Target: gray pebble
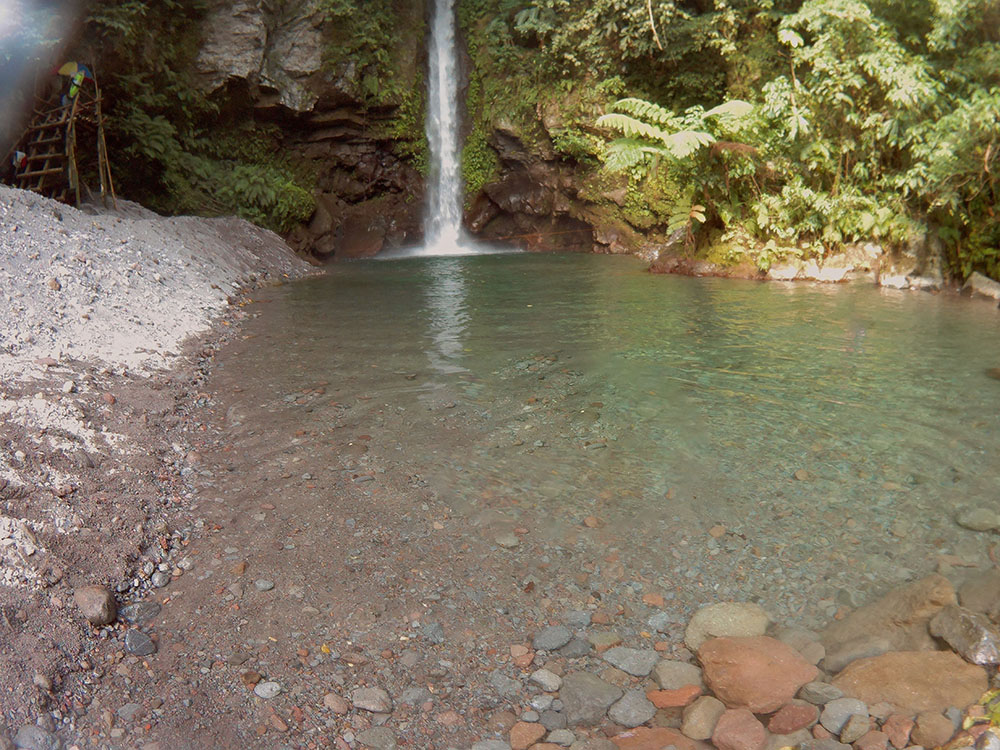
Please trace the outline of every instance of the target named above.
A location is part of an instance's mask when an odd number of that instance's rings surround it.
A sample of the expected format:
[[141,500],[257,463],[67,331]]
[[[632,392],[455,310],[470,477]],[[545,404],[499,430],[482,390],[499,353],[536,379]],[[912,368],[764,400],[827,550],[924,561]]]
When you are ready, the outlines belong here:
[[821,706],[831,701],[844,697],[843,693],[840,689],[829,683],[817,682],[810,682],[805,685],[799,690],[798,697],[814,705]]
[[572,638],[572,634],[568,628],[561,625],[547,627],[534,637],[532,644],[535,650],[554,651],[566,645]]
[[550,743],[566,747],[572,745],[576,739],[575,735],[572,731],[565,729],[559,729],[554,731],[553,731],[546,737],[546,741]]
[[586,611],[571,611],[566,613],[564,620],[566,625],[570,628],[579,629],[588,627],[591,623],[591,613]]
[[278,682],[272,681],[263,681],[256,684],[253,692],[259,697],[265,699],[272,699],[282,692],[282,687]]
[[152,585],[156,588],[162,588],[168,585],[171,579],[168,573],[161,571],[155,571],[150,578]]
[[138,656],[147,656],[156,652],[156,646],[148,635],[137,630],[128,630],[125,636],[125,650],[129,653]]
[[483,740],[473,744],[471,750],[511,750],[509,743],[499,740]]
[[272,581],[264,579],[259,579],[254,582],[255,587],[260,591],[264,592],[269,591],[273,589],[275,584]]
[[565,714],[554,710],[548,710],[541,713],[540,718],[540,722],[547,730],[552,731],[567,728],[567,718]]
[[630,690],[608,710],[608,715],[611,720],[620,725],[629,728],[633,728],[641,725],[652,719],[656,712],[656,708],[646,697],[644,692],[640,690]]
[[558,650],[559,655],[568,658],[582,658],[588,656],[593,647],[588,640],[582,638],[574,637],[570,642]]
[[526,710],[521,715],[521,721],[531,723],[536,723],[540,720],[540,714],[533,710]]
[[119,618],[136,625],[143,625],[158,616],[162,608],[160,604],[153,602],[147,602],[135,602],[122,606],[118,611]]
[[619,669],[633,676],[642,677],[648,676],[660,659],[659,654],[651,649],[636,649],[619,646],[608,650],[602,655],[605,661]]
[[833,734],[839,735],[852,716],[857,715],[863,715],[867,720],[868,714],[867,705],[858,699],[850,698],[838,698],[825,704],[820,719],[822,726]]

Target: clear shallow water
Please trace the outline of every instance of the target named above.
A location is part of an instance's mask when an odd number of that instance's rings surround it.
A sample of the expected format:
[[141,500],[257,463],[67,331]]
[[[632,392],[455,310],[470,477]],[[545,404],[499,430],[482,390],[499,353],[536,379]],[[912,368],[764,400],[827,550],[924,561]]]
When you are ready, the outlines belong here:
[[[1000,316],[992,306],[954,297],[881,291],[867,286],[810,286],[651,276],[634,259],[597,256],[490,255],[336,265],[328,276],[275,290],[254,328],[273,343],[243,366],[249,377],[271,379],[277,398],[320,379],[329,381],[335,398],[351,404],[360,429],[376,424],[369,463],[399,462],[484,529],[502,529],[529,522],[551,541],[553,554],[573,549],[587,515],[601,520],[591,539],[622,550],[623,564],[656,586],[708,588],[718,597],[758,598],[790,613],[808,599],[829,603],[934,570],[942,553],[985,565],[988,537],[958,528],[952,520],[961,505],[995,504],[1000,497],[1000,383],[984,373],[1000,364]],[[718,524],[728,531],[717,539],[706,532]]]

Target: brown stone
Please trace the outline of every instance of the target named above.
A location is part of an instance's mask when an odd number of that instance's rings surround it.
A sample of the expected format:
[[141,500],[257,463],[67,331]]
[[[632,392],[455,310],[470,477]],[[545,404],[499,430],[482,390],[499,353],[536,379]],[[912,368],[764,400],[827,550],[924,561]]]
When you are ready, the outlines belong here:
[[969,664],[952,652],[893,652],[853,662],[832,683],[848,696],[857,698],[870,705],[885,701],[894,705],[902,711],[915,714],[924,711],[941,712],[952,705],[962,708],[976,702],[987,689],[988,682],[984,668]]
[[329,709],[335,714],[340,715],[344,715],[348,713],[350,709],[349,703],[343,698],[333,693],[329,693],[324,696],[323,701],[324,706]]
[[700,687],[696,685],[691,685],[673,690],[652,690],[647,692],[646,696],[653,704],[657,708],[683,707],[688,705],[701,695],[702,691]]
[[910,735],[914,726],[914,721],[911,717],[901,714],[891,714],[884,722],[882,726],[882,730],[887,736],[892,745],[899,750],[901,750],[909,745]]
[[114,621],[117,615],[117,609],[114,597],[108,588],[98,585],[89,585],[78,589],[73,593],[74,601],[83,615],[92,625],[99,626],[107,625]]
[[886,750],[888,741],[888,736],[884,733],[880,731],[870,731],[854,743],[855,750]]
[[837,645],[861,639],[874,637],[888,639],[891,650],[934,650],[935,644],[927,629],[928,623],[943,607],[957,603],[956,595],[952,584],[943,576],[933,575],[892,591],[880,599],[858,608],[839,621],[832,622],[822,634],[821,641],[829,653]]
[[818,669],[804,660],[795,649],[775,639],[763,636],[750,637],[718,638],[705,642],[697,653],[702,664],[706,684],[718,698],[731,708],[748,708],[755,713],[770,713],[792,700],[799,689],[818,675]]
[[718,750],[762,750],[766,741],[766,732],[763,726],[747,708],[727,710],[720,718],[712,735],[712,742]]
[[518,722],[516,717],[511,711],[500,711],[490,716],[487,726],[490,731],[500,734],[507,733]]
[[911,742],[926,748],[934,748],[943,745],[949,741],[955,732],[955,728],[952,721],[938,712],[928,711],[917,715],[914,728],[911,734]]
[[540,724],[524,722],[518,722],[511,728],[509,740],[512,750],[526,750],[539,741],[546,733],[545,727]]
[[665,747],[671,745],[678,750],[698,750],[698,745],[675,729],[656,727],[658,728],[639,727],[627,731],[613,737],[612,740],[619,750],[661,750]]
[[787,734],[810,727],[815,724],[819,716],[819,712],[817,707],[804,701],[796,700],[782,706],[771,718],[768,724],[768,730],[775,734]]

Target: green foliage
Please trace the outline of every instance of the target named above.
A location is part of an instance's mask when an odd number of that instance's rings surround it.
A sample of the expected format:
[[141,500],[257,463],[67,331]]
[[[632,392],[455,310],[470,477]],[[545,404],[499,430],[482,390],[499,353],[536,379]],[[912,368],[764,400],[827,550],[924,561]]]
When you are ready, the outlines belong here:
[[[85,21],[88,34],[101,40],[107,51],[99,77],[104,92],[110,157],[119,188],[155,209],[169,213],[219,214],[231,212],[282,233],[308,218],[314,209],[309,180],[280,156],[282,135],[278,127],[254,124],[252,116],[230,102],[210,100],[196,90],[185,73],[200,46],[200,24],[208,7],[203,0],[96,0],[90,4]],[[220,121],[223,107],[233,112]]]

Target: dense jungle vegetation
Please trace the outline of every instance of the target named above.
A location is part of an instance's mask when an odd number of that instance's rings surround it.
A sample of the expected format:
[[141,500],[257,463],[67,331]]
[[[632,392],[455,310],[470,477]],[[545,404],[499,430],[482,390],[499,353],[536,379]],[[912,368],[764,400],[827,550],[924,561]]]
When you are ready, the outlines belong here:
[[[764,269],[779,257],[820,255],[848,242],[870,240],[902,247],[933,235],[945,242],[951,272],[962,277],[975,270],[1000,278],[1000,187],[1000,3],[990,0],[653,0],[457,0],[459,23],[470,64],[466,103],[468,126],[463,168],[470,197],[499,174],[500,164],[490,141],[498,127],[515,134],[530,148],[555,155],[577,172],[583,193],[634,228],[663,238],[681,229],[692,244],[717,261],[751,260]],[[310,218],[314,176],[282,154],[283,134],[274,122],[261,122],[241,96],[199,94],[188,75],[207,21],[207,0],[93,0],[87,7],[83,36],[100,43],[116,171],[127,193],[165,211],[235,212],[283,232]],[[389,112],[383,135],[398,142],[397,152],[420,170],[424,168],[423,93],[399,85],[388,51],[401,36],[427,32],[398,21],[400,5],[422,0],[314,0],[332,30],[324,70],[351,70],[361,106]],[[611,201],[604,197],[625,175],[625,200]]]
[[[997,174],[1000,162],[1000,4],[989,0],[719,0],[698,2],[633,0],[468,0],[462,4],[462,19],[476,63],[470,105],[479,122],[521,121],[521,131],[548,138],[563,157],[599,174],[603,168],[630,176],[625,215],[634,226],[684,228],[721,256],[748,253],[763,268],[778,256],[818,254],[849,241],[872,239],[889,244],[907,244],[931,231],[947,244],[952,271],[963,277],[973,270],[1000,275],[1000,231]],[[467,146],[467,178],[473,188],[489,178],[492,165],[480,131]],[[505,110],[509,102],[521,102],[520,111]]]

